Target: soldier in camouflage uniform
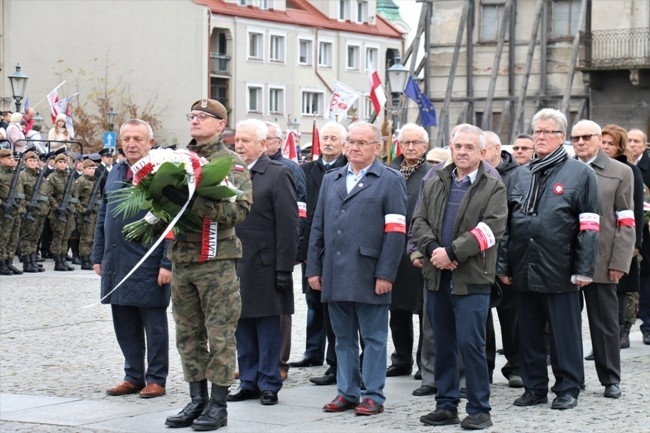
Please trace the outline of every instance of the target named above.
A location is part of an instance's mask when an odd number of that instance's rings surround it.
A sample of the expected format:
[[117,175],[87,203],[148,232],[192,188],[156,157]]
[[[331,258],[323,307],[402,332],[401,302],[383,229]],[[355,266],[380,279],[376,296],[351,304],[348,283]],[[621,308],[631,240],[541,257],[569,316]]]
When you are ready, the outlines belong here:
[[[39,167],[39,157],[33,151],[29,151],[24,156],[24,164],[25,168],[21,175],[25,197],[25,205],[27,211],[23,218],[21,226],[21,260],[23,264],[23,271],[28,273],[43,272],[44,268],[36,260],[36,253],[39,239],[43,230],[45,219],[49,210],[49,201],[46,194],[47,188],[47,180]],[[41,177],[39,190],[35,192],[38,197],[34,198],[34,190],[36,185]]]
[[69,193],[71,198],[70,203],[64,210],[61,206],[63,204],[68,177],[73,175],[68,168],[68,157],[64,154],[58,154],[55,159],[55,170],[48,178],[50,207],[49,220],[52,233],[52,239],[50,249],[55,262],[54,271],[71,271],[75,269],[73,266],[69,266],[66,262],[66,258],[68,247],[68,241],[74,229],[74,215],[78,201],[75,182],[72,181]]
[[[90,255],[92,251],[93,237],[97,216],[96,209],[89,209],[88,206],[93,192],[95,180],[94,173],[96,166],[93,161],[88,159],[83,162],[83,173],[77,180],[77,184],[78,198],[79,202],[76,217],[76,226],[79,231],[79,256],[81,260],[81,270],[94,270],[90,259]],[[97,199],[95,207],[100,203]],[[94,193],[99,194],[99,190]]]
[[10,190],[15,171],[16,163],[10,150],[3,148],[0,152],[0,204],[2,207],[0,214],[0,275],[23,274],[12,263],[17,244],[18,232],[20,225],[20,213],[22,209],[19,199],[25,197],[22,193],[22,185],[19,181],[16,188],[16,201],[13,206],[9,205],[6,201],[10,195]]
[[[236,358],[235,332],[241,309],[239,282],[236,272],[236,261],[242,257],[241,243],[235,234],[235,225],[243,221],[249,212],[252,204],[252,185],[248,170],[240,157],[225,146],[220,136],[227,124],[227,112],[224,106],[215,100],[204,99],[195,102],[191,107],[190,122],[190,132],[193,139],[186,148],[210,160],[226,156],[232,157],[234,162],[229,178],[233,185],[245,193],[233,202],[226,200],[217,202],[195,196],[189,211],[217,225],[217,236],[216,255],[202,262],[203,245],[201,233],[179,234],[173,242],[170,255],[173,265],[172,292],[173,314],[176,325],[177,348],[181,357],[185,380],[189,382],[191,402],[179,413],[166,419],[166,425],[173,427],[186,427],[191,425],[195,430],[214,430],[227,425],[226,399],[229,387],[234,381]],[[188,197],[187,191],[166,188],[164,192],[169,199],[183,205]],[[208,400],[208,379],[212,384],[212,394]]]

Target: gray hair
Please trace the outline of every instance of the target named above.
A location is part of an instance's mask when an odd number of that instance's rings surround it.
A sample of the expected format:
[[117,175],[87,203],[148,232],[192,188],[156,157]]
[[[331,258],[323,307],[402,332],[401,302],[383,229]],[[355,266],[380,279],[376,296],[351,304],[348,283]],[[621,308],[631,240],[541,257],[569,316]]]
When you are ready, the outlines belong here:
[[397,137],[400,142],[403,141],[403,136],[405,132],[414,132],[420,135],[425,143],[429,144],[429,137],[426,129],[421,126],[414,123],[408,123],[403,125],[399,132],[398,137]]
[[257,139],[261,141],[266,140],[268,133],[268,128],[266,124],[262,121],[258,119],[246,119],[237,123],[236,130],[240,128],[240,127],[244,127],[249,126],[254,128],[257,136]]
[[486,143],[502,145],[500,138],[497,134],[492,131],[484,131],[483,133],[485,137]]
[[358,121],[349,125],[347,130],[349,134],[354,130],[360,127],[367,127],[371,128],[374,134],[374,141],[381,143],[382,139],[381,131],[378,126],[375,125],[368,122],[362,121]]
[[538,111],[533,117],[531,123],[531,125],[534,131],[536,127],[536,125],[539,121],[546,120],[551,120],[555,122],[558,128],[562,134],[566,136],[567,126],[567,120],[565,115],[561,111],[554,109],[550,108],[546,108]]
[[486,143],[484,133],[482,129],[476,126],[469,124],[461,124],[456,127],[451,141],[455,141],[455,137],[460,133],[464,132],[476,134],[478,138],[479,149],[484,149]]
[[572,130],[580,126],[585,126],[590,127],[596,130],[598,135],[602,135],[602,130],[599,124],[591,120],[585,119],[579,121],[573,126]]
[[345,140],[347,136],[347,131],[345,127],[339,123],[334,121],[329,121],[323,125],[320,129],[321,134],[326,130],[332,130],[339,136],[340,140],[345,141]]
[[123,128],[128,125],[135,126],[145,126],[147,130],[147,134],[149,140],[153,138],[153,132],[151,127],[149,123],[143,120],[136,118],[125,121],[121,124],[119,132],[121,137],[123,130]]
[[[272,122],[266,121],[268,122],[265,122],[267,126],[267,128],[274,128],[275,130],[275,137],[278,138],[282,139],[283,137],[282,130],[278,123]],[[268,136],[268,131],[267,134]]]

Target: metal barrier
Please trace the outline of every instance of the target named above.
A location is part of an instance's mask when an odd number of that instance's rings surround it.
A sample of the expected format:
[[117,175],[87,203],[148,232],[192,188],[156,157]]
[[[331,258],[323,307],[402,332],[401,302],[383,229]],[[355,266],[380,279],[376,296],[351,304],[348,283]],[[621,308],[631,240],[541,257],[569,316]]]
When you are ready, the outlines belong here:
[[16,153],[16,144],[20,142],[25,142],[25,151],[32,149],[36,149],[41,154],[46,154],[52,152],[52,144],[63,144],[66,148],[66,152],[71,153],[77,153],[83,156],[83,145],[80,141],[72,140],[44,140],[20,139],[15,141],[12,149],[11,149],[14,154]]

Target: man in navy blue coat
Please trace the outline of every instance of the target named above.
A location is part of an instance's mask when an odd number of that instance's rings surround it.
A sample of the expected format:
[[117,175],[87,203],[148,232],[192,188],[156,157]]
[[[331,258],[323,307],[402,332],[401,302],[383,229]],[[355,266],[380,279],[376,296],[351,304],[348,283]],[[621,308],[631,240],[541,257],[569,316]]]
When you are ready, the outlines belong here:
[[[383,411],[387,350],[388,316],[392,287],[405,243],[406,188],[404,179],[399,172],[385,166],[376,157],[381,149],[381,133],[377,127],[365,122],[357,122],[349,126],[345,153],[349,162],[346,166],[328,173],[324,179],[313,220],[309,246],[306,274],[311,288],[322,291],[321,301],[327,303],[333,330],[336,336],[336,352],[338,360],[337,379],[337,396],[322,408],[328,412],[338,412],[354,408],[357,415],[374,415]],[[362,369],[359,364],[359,333],[365,344]],[[362,378],[367,390],[361,392]]]
[[[131,165],[148,154],[154,142],[152,130],[148,123],[138,119],[126,121],[120,128],[120,140],[127,159],[118,164],[109,172],[105,187],[106,193],[101,205],[95,230],[95,238],[93,250],[93,269],[101,278],[102,303],[110,303],[116,337],[125,358],[125,376],[123,381],[106,390],[107,394],[117,396],[139,392],[142,398],[158,397],[165,394],[165,386],[168,373],[168,326],[166,310],[170,300],[171,264],[166,253],[168,240],[158,246],[145,262],[115,291],[107,296],[110,291],[130,272],[150,248],[139,243],[126,240],[121,232],[124,226],[143,217],[145,210],[127,221],[120,215],[112,217],[116,204],[107,200],[111,191],[125,187],[133,176],[129,174]],[[145,370],[145,352],[148,365]]]

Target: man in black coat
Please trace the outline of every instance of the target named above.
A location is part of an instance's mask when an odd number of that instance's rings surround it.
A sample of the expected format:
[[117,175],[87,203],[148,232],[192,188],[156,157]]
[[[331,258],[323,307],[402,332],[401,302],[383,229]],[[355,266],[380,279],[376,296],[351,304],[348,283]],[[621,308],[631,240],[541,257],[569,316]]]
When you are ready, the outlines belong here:
[[235,151],[242,157],[249,168],[253,185],[253,204],[250,212],[244,221],[236,226],[236,233],[242,244],[243,256],[237,267],[237,274],[240,279],[242,308],[236,331],[237,350],[241,384],[239,388],[229,394],[228,401],[238,401],[260,398],[261,405],[273,405],[278,403],[278,391],[283,387],[279,368],[281,347],[280,328],[280,317],[284,314],[293,314],[294,308],[292,273],[295,261],[298,241],[298,210],[296,204],[295,185],[290,171],[279,162],[271,160],[265,153],[265,142],[268,130],[265,123],[256,119],[248,119],[237,123],[235,138]]
[[[642,258],[640,272],[639,317],[642,321],[641,328],[644,344],[650,345],[650,234],[647,223],[643,228],[643,240],[641,252]],[[639,129],[631,129],[628,133],[628,144],[633,156],[634,162],[641,171],[645,187],[650,189],[650,156],[647,151],[647,137],[645,133]]]
[[321,154],[316,161],[307,162],[301,167],[306,179],[307,204],[304,234],[300,240],[298,251],[298,260],[301,264],[302,270],[302,288],[307,303],[306,348],[302,360],[290,363],[291,367],[301,367],[320,366],[326,360],[329,367],[322,376],[310,378],[310,382],[320,385],[330,385],[336,383],[336,368],[335,337],[329,321],[329,316],[327,306],[321,303],[321,292],[312,290],[307,281],[305,274],[308,246],[312,222],[323,178],[328,171],[347,165],[347,159],[342,153],[344,143],[347,136],[347,131],[341,124],[334,122],[327,122],[320,130]]

